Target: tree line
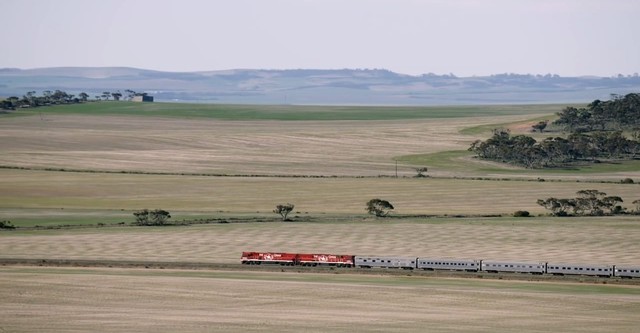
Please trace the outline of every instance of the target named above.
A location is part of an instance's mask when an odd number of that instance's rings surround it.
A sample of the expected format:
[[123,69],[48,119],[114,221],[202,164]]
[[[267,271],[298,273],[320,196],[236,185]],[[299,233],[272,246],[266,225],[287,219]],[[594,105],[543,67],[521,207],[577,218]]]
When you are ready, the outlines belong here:
[[597,162],[601,159],[634,159],[640,156],[640,131],[635,131],[630,134],[631,138],[627,138],[622,131],[585,133],[572,133],[565,138],[561,137],[549,137],[539,142],[530,136],[522,135],[511,136],[509,129],[495,129],[491,138],[485,141],[477,140],[473,142],[468,150],[474,152],[479,158],[517,165],[529,168],[542,168],[568,166],[580,162]]
[[553,197],[545,199],[538,199],[537,204],[551,211],[552,215],[557,216],[570,216],[568,215],[582,216],[586,215],[591,216],[615,215],[628,213],[635,214],[640,214],[640,199],[632,202],[635,206],[635,210],[628,212],[627,209],[620,205],[624,200],[618,196],[607,196],[606,193],[593,189],[577,191],[577,198],[557,198]]
[[127,100],[131,100],[136,96],[144,96],[148,93],[141,93],[127,89],[124,94],[119,91],[113,92],[105,91],[100,94],[95,95],[92,100],[89,94],[82,92],[77,95],[71,94],[61,90],[44,90],[40,96],[36,91],[29,91],[21,97],[16,96],[12,96],[0,101],[0,108],[6,110],[14,110],[19,108],[36,107],[65,104],[74,104],[94,101],[111,100],[118,101],[122,99]]
[[640,93],[631,93],[624,96],[613,94],[611,100],[605,101],[595,100],[584,108],[566,107],[560,112],[556,114],[560,117],[552,123],[568,132],[616,131],[623,130],[637,130],[640,126]]
[[[577,109],[573,107],[567,107],[558,113],[559,118],[551,124],[570,132],[566,137],[557,136],[538,141],[527,135],[511,135],[508,129],[494,129],[492,137],[485,141],[477,140],[472,143],[468,150],[474,152],[478,158],[512,164],[529,168],[538,168],[559,167],[588,162],[597,162],[601,159],[636,159],[640,154],[640,94],[629,94],[623,97],[615,95],[611,101],[594,101],[585,108]],[[547,121],[542,121],[532,126],[533,130],[543,131],[547,126]]]
[[[135,219],[134,225],[145,226],[160,226],[167,225],[168,221],[171,217],[170,212],[162,209],[148,210],[150,209],[145,209],[133,212]],[[366,211],[370,214],[374,215],[377,217],[386,217],[394,207],[389,201],[377,198],[369,200],[366,204]],[[282,221],[292,221],[287,217],[294,209],[296,205],[289,203],[284,204],[278,204],[272,212],[280,215]],[[0,222],[0,228],[5,227],[5,223]],[[9,221],[7,228],[12,227]]]

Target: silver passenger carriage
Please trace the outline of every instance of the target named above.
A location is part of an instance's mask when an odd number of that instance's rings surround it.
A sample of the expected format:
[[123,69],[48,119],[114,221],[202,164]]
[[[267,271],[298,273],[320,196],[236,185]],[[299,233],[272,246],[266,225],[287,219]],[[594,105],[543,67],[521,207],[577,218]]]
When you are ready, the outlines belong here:
[[640,278],[640,266],[620,266],[616,265],[615,267],[615,271],[614,275],[618,277],[625,278]]
[[479,271],[481,260],[459,260],[451,259],[431,258],[427,258],[419,257],[417,267],[418,269],[431,270],[445,270],[468,271]]
[[414,269],[416,266],[417,257],[400,257],[386,256],[382,257],[372,256],[355,256],[355,266],[363,268],[391,268]]
[[544,274],[546,271],[546,263],[519,262],[494,261],[482,260],[481,265],[481,270],[488,272],[506,272],[521,273]]
[[614,272],[614,267],[610,265],[596,264],[571,264],[551,263],[547,263],[547,273],[557,275],[583,275],[594,276],[609,277],[613,276]]

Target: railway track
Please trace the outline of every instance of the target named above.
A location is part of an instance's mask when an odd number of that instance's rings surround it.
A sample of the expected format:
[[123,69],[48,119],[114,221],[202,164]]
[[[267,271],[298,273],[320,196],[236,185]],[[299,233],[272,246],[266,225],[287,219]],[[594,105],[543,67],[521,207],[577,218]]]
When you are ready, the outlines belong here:
[[438,270],[434,271],[396,269],[392,268],[382,269],[319,267],[283,266],[277,265],[251,265],[199,262],[172,262],[150,261],[116,260],[59,259],[0,258],[0,266],[26,266],[49,267],[75,267],[98,268],[145,269],[199,270],[222,271],[284,272],[291,273],[342,274],[357,274],[387,276],[411,276],[429,278],[458,278],[519,281],[542,282],[556,282],[579,283],[623,285],[640,285],[640,279],[624,279],[617,277],[569,276],[541,275],[535,275],[524,273],[499,273],[477,272],[449,271]]

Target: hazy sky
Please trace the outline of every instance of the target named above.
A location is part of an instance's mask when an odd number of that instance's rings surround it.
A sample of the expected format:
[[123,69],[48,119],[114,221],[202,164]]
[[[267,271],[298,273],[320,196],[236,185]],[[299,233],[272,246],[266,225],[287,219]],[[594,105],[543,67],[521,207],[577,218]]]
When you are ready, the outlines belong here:
[[171,71],[219,70],[240,68],[297,69],[383,68],[406,74],[432,73],[465,76],[503,73],[540,74],[555,73],[563,76],[632,74],[640,71],[640,0],[176,0],[0,0],[0,39],[3,45],[0,51],[0,67],[31,68],[61,66],[122,66]]

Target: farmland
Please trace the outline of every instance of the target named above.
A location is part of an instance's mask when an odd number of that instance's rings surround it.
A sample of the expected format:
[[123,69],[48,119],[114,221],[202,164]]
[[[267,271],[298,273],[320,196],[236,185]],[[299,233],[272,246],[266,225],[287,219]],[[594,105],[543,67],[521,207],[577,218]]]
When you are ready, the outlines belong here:
[[[530,170],[477,161],[466,151],[471,141],[486,138],[495,126],[510,128],[514,133],[526,132],[528,124],[553,117],[559,105],[403,108],[259,106],[102,103],[28,110],[0,116],[0,220],[11,220],[18,230],[0,232],[0,258],[173,261],[236,264],[242,250],[404,255],[517,260],[640,264],[640,225],[635,216],[551,218],[535,200],[550,197],[573,197],[578,190],[594,189],[624,198],[627,209],[639,196],[640,167],[637,161],[601,164],[574,170]],[[156,271],[117,269],[10,267],[0,267],[3,288],[0,321],[0,331],[41,331],[46,321],[28,320],[35,317],[54,319],[49,305],[61,306],[69,312],[52,322],[57,331],[80,330],[126,331],[138,326],[139,331],[205,331],[213,329],[234,332],[351,330],[355,324],[362,331],[423,331],[427,325],[438,331],[542,331],[547,327],[534,319],[544,316],[559,320],[558,310],[566,313],[560,331],[630,330],[639,323],[634,315],[640,307],[637,287],[521,283],[501,281],[467,281],[410,277],[306,275],[291,273]],[[173,221],[208,219],[227,222],[156,228],[131,226],[134,210],[160,208],[171,211]],[[387,199],[396,207],[392,218],[382,219],[365,215],[365,201],[375,197]],[[293,202],[292,222],[279,222],[271,211],[276,204]],[[428,178],[414,178],[416,167],[429,166]],[[510,218],[515,210],[530,210],[532,218]],[[255,314],[250,320],[239,316],[246,309]],[[637,184],[621,184],[622,178],[633,178]],[[477,325],[480,319],[504,321]],[[291,316],[304,319],[304,323],[287,320]],[[31,304],[23,295],[33,295]]]
[[[632,331],[637,324],[636,314],[640,308],[638,288],[558,284],[424,279],[409,277],[383,277],[273,273],[185,271],[162,271],[106,269],[57,269],[1,268],[0,281],[4,287],[0,292],[0,298],[12,300],[12,306],[1,304],[3,328],[9,331],[91,331],[99,327],[100,332],[122,332],[133,329],[140,332],[171,331],[203,332],[210,331],[241,332],[316,332],[337,331],[370,332],[422,332],[426,329],[442,332],[497,332],[540,332],[549,329],[570,332]],[[32,321],[33,317],[47,319]]]

